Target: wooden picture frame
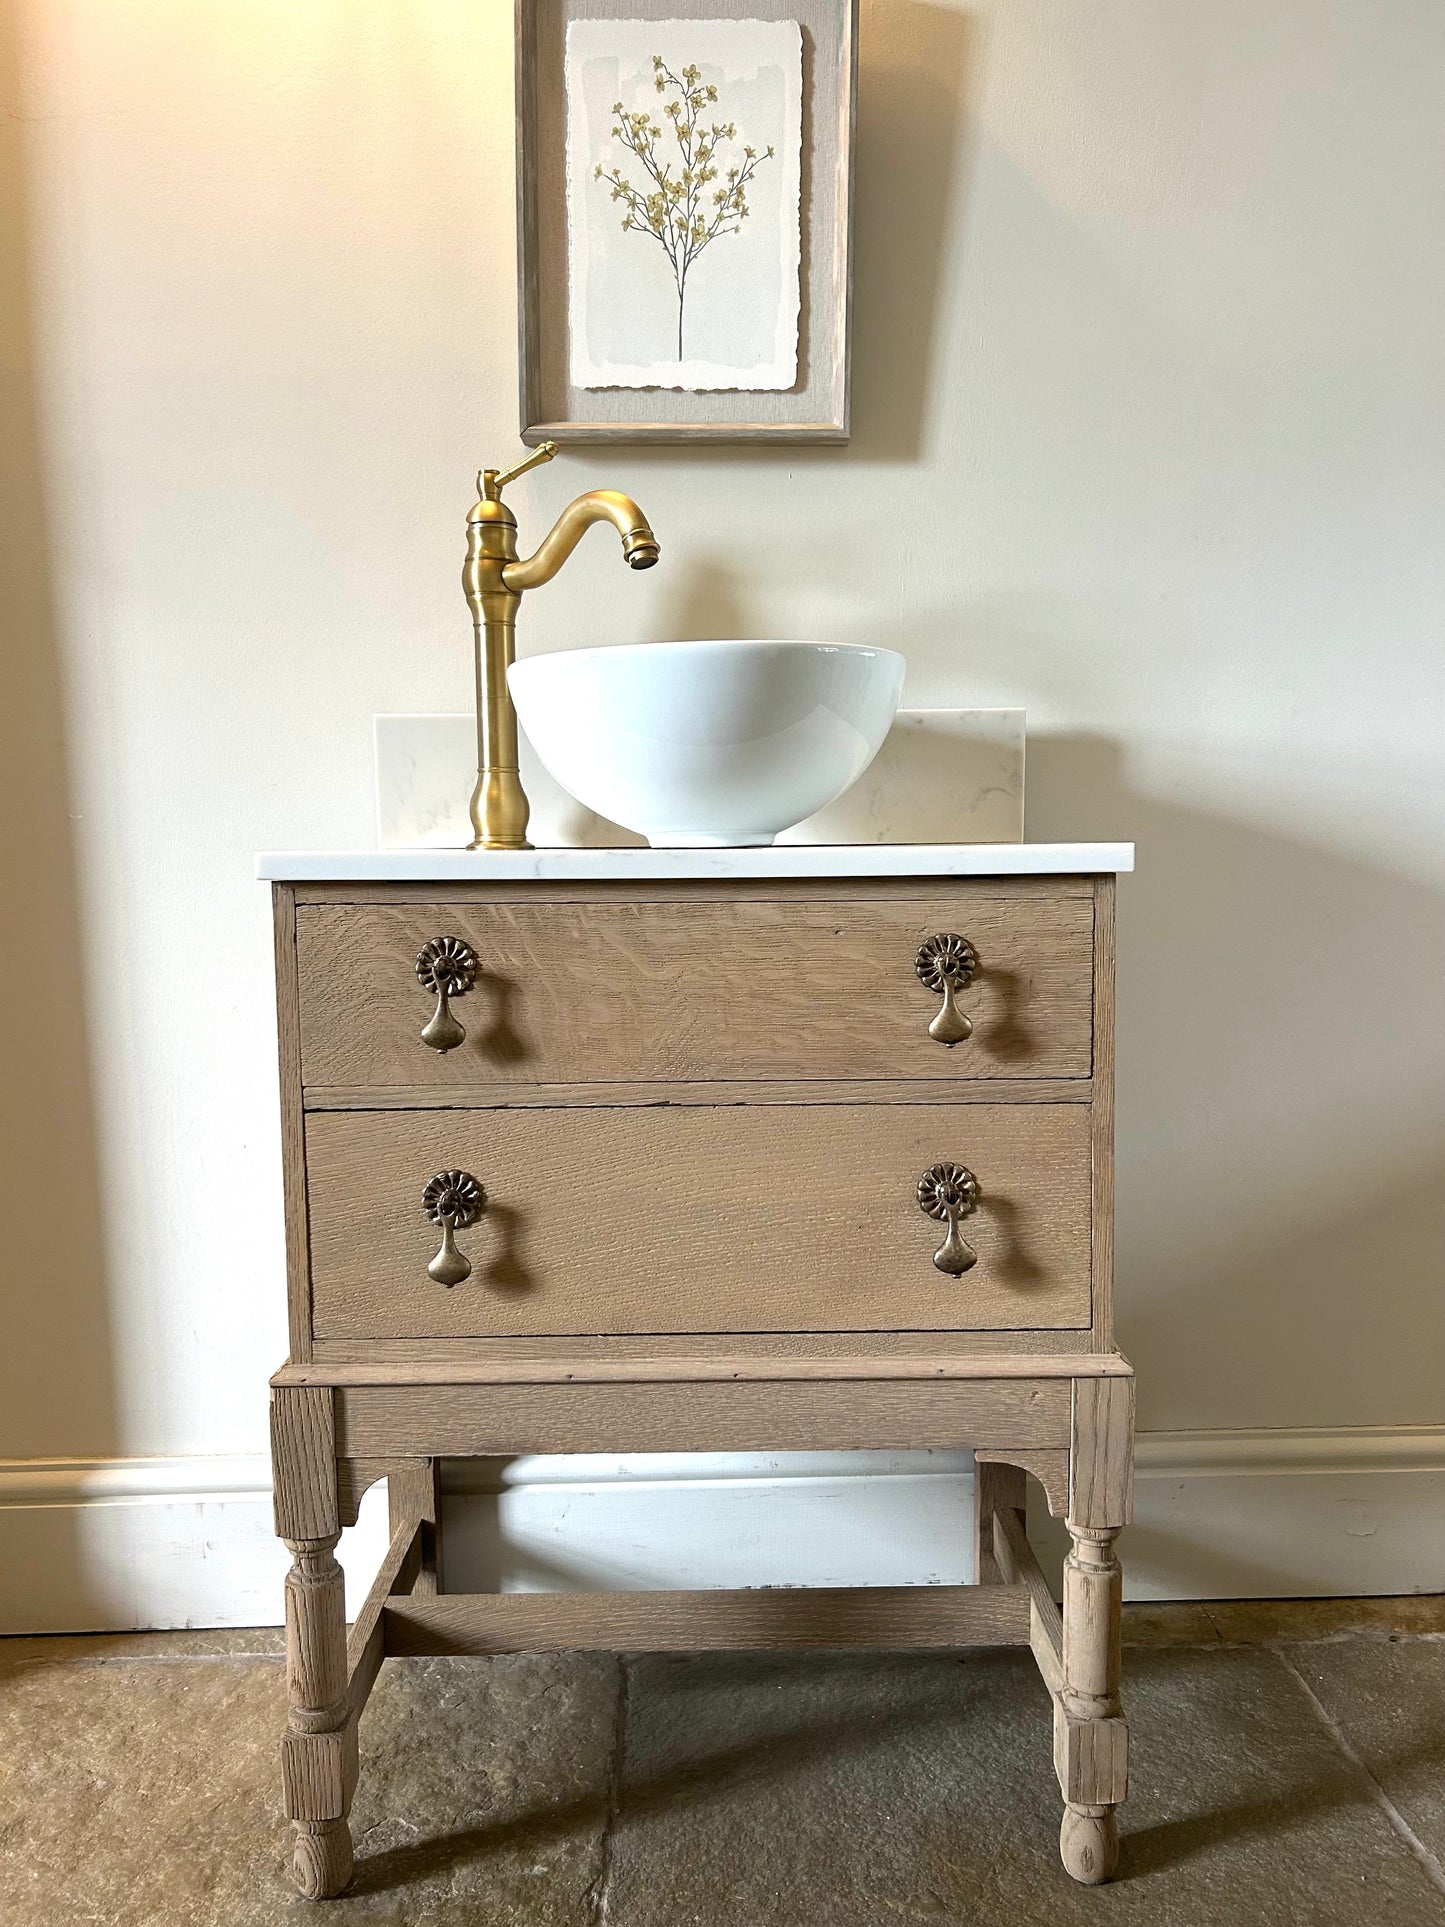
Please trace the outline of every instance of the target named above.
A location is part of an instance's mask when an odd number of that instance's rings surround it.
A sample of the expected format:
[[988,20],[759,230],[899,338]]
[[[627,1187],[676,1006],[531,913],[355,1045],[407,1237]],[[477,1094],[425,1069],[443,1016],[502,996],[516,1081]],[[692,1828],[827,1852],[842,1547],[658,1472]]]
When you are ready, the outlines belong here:
[[[843,443],[849,440],[854,138],[859,0],[516,0],[515,46],[520,428],[523,443]],[[802,187],[798,380],[786,391],[577,388],[570,383],[565,138],[565,48],[568,23],[580,19],[667,20],[695,16],[700,20],[753,19],[797,21],[802,35]]]

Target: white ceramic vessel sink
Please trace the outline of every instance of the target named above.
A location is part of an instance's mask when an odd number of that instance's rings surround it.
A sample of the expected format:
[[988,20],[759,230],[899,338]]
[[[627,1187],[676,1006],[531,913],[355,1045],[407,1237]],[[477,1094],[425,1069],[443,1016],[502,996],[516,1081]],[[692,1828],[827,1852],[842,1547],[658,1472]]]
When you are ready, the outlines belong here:
[[532,658],[512,665],[509,682],[520,720],[540,759],[558,782],[588,808],[645,836],[654,847],[763,845],[835,799],[866,770],[888,732],[901,698],[905,665],[902,656],[888,649],[801,641],[690,641],[581,649]]

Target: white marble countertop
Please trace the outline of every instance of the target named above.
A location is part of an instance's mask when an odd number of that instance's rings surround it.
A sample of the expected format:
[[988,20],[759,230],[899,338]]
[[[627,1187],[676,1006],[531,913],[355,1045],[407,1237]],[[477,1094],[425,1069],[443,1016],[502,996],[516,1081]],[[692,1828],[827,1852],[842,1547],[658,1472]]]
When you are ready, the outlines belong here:
[[1134,868],[1134,845],[1127,843],[790,845],[744,848],[646,848],[540,849],[524,852],[491,852],[425,848],[348,852],[263,852],[256,857],[256,874],[260,879],[292,882],[651,881],[746,879],[995,876],[1125,873]]

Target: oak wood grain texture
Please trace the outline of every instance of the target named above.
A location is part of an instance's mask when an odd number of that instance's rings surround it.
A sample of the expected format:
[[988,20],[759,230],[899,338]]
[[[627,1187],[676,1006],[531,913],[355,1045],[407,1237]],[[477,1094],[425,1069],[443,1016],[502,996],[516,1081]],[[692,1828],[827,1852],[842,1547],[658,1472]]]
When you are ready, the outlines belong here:
[[287,1541],[326,1539],[339,1533],[340,1525],[335,1460],[334,1402],[331,1392],[323,1387],[273,1386],[270,1397],[270,1422],[275,1528],[277,1536]]
[[[341,1458],[336,1461],[339,1522],[344,1529],[357,1524],[362,1499],[373,1484],[388,1477],[394,1466],[420,1462],[379,1457],[367,1458]],[[288,1364],[273,1377],[271,1385],[330,1383],[323,1377],[311,1377],[312,1365],[293,1366]]]
[[284,1223],[288,1287],[288,1322],[291,1357],[302,1360],[308,1356],[311,1338],[305,1168],[304,1160],[299,995],[295,938],[296,915],[294,891],[282,883],[272,889]]
[[1116,1529],[1130,1516],[1132,1490],[1133,1379],[1116,1377],[1081,1377],[1073,1381],[1070,1413],[1069,1554],[1064,1564],[1063,1635],[1063,1682],[1055,1703],[1054,1763],[1065,1803],[1059,1846],[1066,1870],[1080,1883],[1095,1884],[1110,1877],[1118,1858],[1118,1834],[1113,1808],[1127,1791],[1128,1735],[1120,1697],[1120,1631],[1122,1575],[1114,1547]]
[[1094,1344],[1102,1352],[1113,1348],[1114,1164],[1115,1087],[1115,924],[1116,880],[1111,874],[1095,879],[1093,950],[1093,1060],[1096,1086],[1093,1109],[1093,1214]]
[[1094,1092],[1091,1078],[1070,1079],[943,1079],[898,1081],[879,1079],[670,1082],[647,1081],[520,1085],[490,1082],[438,1086],[418,1085],[320,1086],[305,1091],[305,1107],[310,1110],[468,1108],[529,1109],[643,1107],[659,1108],[860,1103],[905,1105],[920,1103],[1090,1104]]
[[[287,1680],[293,1727],[302,1732],[319,1733],[334,1730],[344,1716],[346,1689],[344,1591],[340,1567],[334,1557],[334,1538],[288,1541],[295,1557],[285,1584]],[[337,1817],[331,1813],[312,1813],[313,1818]]]
[[1067,1712],[1062,1695],[1055,1698],[1053,1747],[1055,1770],[1063,1796],[1070,1805],[1084,1807],[1114,1806],[1128,1797],[1129,1724],[1122,1714],[1081,1718]]
[[[336,1471],[340,1525],[344,1528],[356,1525],[361,1502],[369,1488],[380,1480],[388,1480],[388,1507],[391,1530],[399,1523],[398,1504],[405,1508],[431,1491],[433,1506],[439,1474],[433,1461],[421,1458],[375,1457],[359,1458],[338,1457]],[[295,1367],[288,1365],[275,1375],[272,1384],[301,1384],[331,1382],[309,1377],[311,1365]],[[367,1382],[391,1382],[370,1377]],[[435,1525],[436,1512],[427,1515]]]
[[995,1554],[995,1512],[1005,1511],[1014,1514],[1022,1531],[1026,1500],[1026,1474],[1019,1468],[988,1460],[976,1461],[974,1473],[974,1577],[978,1583],[999,1583],[1005,1576],[998,1566]]
[[1044,1492],[1051,1518],[1064,1518],[1068,1510],[1070,1453],[1067,1445],[1048,1445],[1034,1449],[998,1448],[996,1440],[979,1441],[976,1454],[979,1464],[1001,1462],[1020,1470],[1037,1481]]
[[920,1587],[892,1588],[757,1589],[734,1591],[465,1595],[387,1603],[383,1612],[387,1654],[487,1654],[520,1651],[667,1651],[954,1647],[1028,1642],[1030,1596],[1024,1587]]
[[406,1377],[413,1366],[458,1366],[457,1380],[486,1378],[491,1361],[511,1360],[550,1367],[541,1374],[547,1378],[566,1377],[569,1361],[608,1363],[656,1359],[705,1362],[723,1354],[744,1363],[754,1361],[907,1359],[1040,1359],[1043,1371],[1055,1372],[1069,1359],[1068,1376],[1087,1368],[1130,1371],[1117,1354],[1081,1354],[1079,1331],[1004,1330],[987,1332],[841,1332],[704,1334],[668,1333],[629,1336],[387,1339],[322,1339],[315,1344],[309,1365],[282,1366],[273,1383],[346,1383],[347,1373],[333,1368],[355,1365],[394,1367],[379,1378]]
[[1022,901],[1093,897],[1095,879],[1086,872],[1071,872],[1048,876],[781,877],[640,881],[635,879],[518,881],[302,880],[291,883],[297,904],[512,904],[647,903],[850,902],[911,900],[934,905],[953,904],[976,897]]
[[[460,1359],[434,1356],[430,1345],[421,1356],[381,1361],[365,1356],[343,1363],[319,1362],[281,1368],[274,1384],[370,1385],[774,1382],[883,1380],[888,1381],[1071,1379],[1082,1369],[1106,1363],[1109,1370],[1128,1373],[1124,1360],[1097,1355],[947,1356],[666,1356],[590,1357],[577,1348],[570,1354],[530,1359],[510,1355]],[[408,1469],[425,1461],[345,1458],[338,1463],[338,1480],[349,1493],[362,1491],[396,1464]]]
[[421,1523],[421,1562],[412,1590],[419,1595],[431,1595],[440,1590],[440,1553],[441,1535],[440,1464],[436,1458],[400,1461],[388,1478],[389,1525],[393,1535],[415,1519]]
[[[318,1338],[847,1329],[1086,1328],[1089,1323],[1089,1115],[1079,1106],[910,1107],[311,1114],[307,1126],[314,1328]],[[475,1174],[489,1195],[484,1217],[458,1239],[475,1270],[451,1291],[427,1275],[438,1233],[421,1208],[421,1192],[433,1173],[460,1168]],[[964,1231],[979,1260],[961,1279],[942,1273],[931,1260],[943,1233],[917,1206],[918,1178],[942,1158],[966,1164],[979,1177],[981,1200]]]
[[[803,243],[800,286],[798,381],[787,391],[711,391],[575,388],[569,379],[567,215],[565,193],[564,44],[568,20],[604,14],[612,0],[517,0],[515,44],[519,409],[524,442],[845,442],[849,433],[853,148],[857,54],[857,0],[709,0],[707,17],[797,19],[803,28]],[[675,0],[629,0],[629,19],[675,18]]]
[[1106,1806],[1087,1808],[1070,1804],[1065,1806],[1060,1832],[1060,1855],[1066,1871],[1080,1884],[1097,1885],[1110,1879],[1118,1866],[1119,1840],[1114,1808]]
[[285,1583],[286,1663],[289,1714],[281,1754],[284,1810],[295,1824],[294,1877],[302,1894],[315,1899],[339,1892],[351,1876],[352,1856],[346,1817],[356,1777],[356,1736],[347,1723],[344,1582],[333,1552],[340,1533],[333,1393],[325,1387],[273,1386],[270,1413],[276,1531],[293,1552],[293,1562]]
[[[1092,909],[1086,898],[1012,902],[963,891],[945,908],[916,900],[767,903],[622,903],[304,907],[298,911],[302,1063],[307,1087],[648,1081],[901,1078],[937,1080],[1087,1077],[1090,1071]],[[927,1034],[939,1001],[914,974],[916,950],[943,923],[974,943],[981,969],[960,1000],[975,1025],[971,1039],[949,1049]],[[454,1008],[468,1035],[460,1047],[443,1055],[420,1041],[432,1004],[415,977],[416,953],[439,934],[460,937],[480,958],[476,985]]]
[[[1117,1834],[1110,1811],[1127,1793],[1128,1734],[1120,1697],[1121,1573],[1111,1529],[1080,1528],[1070,1521],[1072,1547],[1065,1561],[1062,1618],[1063,1681],[1055,1701],[1054,1734],[1055,1769],[1067,1808],[1060,1843],[1065,1866],[1075,1878],[1090,1884],[1108,1877],[1117,1854]],[[1082,1824],[1088,1817],[1099,1823],[1092,1827]]]
[[385,1655],[382,1610],[390,1598],[414,1590],[421,1571],[423,1553],[422,1540],[424,1521],[417,1516],[403,1519],[394,1525],[388,1550],[347,1639],[346,1654],[348,1716],[353,1722],[359,1718]]
[[1132,1518],[1134,1383],[1132,1376],[1080,1377],[1073,1382],[1071,1425],[1070,1481],[1068,1516],[1072,1527],[1120,1527]]
[[993,1559],[1002,1582],[1025,1585],[1030,1597],[1030,1644],[1041,1674],[1051,1694],[1057,1695],[1063,1686],[1062,1617],[1028,1539],[1022,1519],[1010,1508],[996,1508],[990,1522],[993,1535]]
[[373,1456],[384,1450],[404,1456],[504,1456],[527,1452],[613,1452],[956,1448],[984,1442],[1011,1456],[1045,1446],[1065,1451],[1069,1422],[1068,1383],[997,1380],[913,1383],[861,1381],[697,1384],[431,1385],[356,1386],[335,1389],[339,1448],[345,1456]]
[[284,1812],[295,1823],[294,1874],[299,1890],[308,1898],[321,1898],[339,1891],[351,1874],[351,1842],[346,1820],[357,1775],[356,1725],[349,1716],[343,1576],[334,1556],[337,1534],[317,1538],[288,1539],[294,1560],[285,1584],[286,1658],[288,1714],[281,1755]]

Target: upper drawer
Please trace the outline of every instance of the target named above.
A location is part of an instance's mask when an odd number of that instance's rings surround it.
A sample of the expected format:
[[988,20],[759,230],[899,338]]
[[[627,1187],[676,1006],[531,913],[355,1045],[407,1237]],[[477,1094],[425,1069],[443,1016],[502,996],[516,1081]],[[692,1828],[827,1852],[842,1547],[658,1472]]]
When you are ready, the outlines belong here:
[[[671,1080],[1084,1077],[1091,1069],[1092,900],[1085,896],[1010,898],[961,885],[956,899],[632,901],[302,905],[297,913],[303,1083],[309,1086],[431,1086]],[[421,1038],[435,1002],[416,977],[417,953],[439,936],[461,939],[476,956],[476,983],[450,1006],[466,1040],[443,1055]],[[968,1040],[947,1048],[928,1033],[942,1001],[915,973],[919,945],[939,933],[963,936],[977,953],[978,972],[957,999],[973,1026]]]

